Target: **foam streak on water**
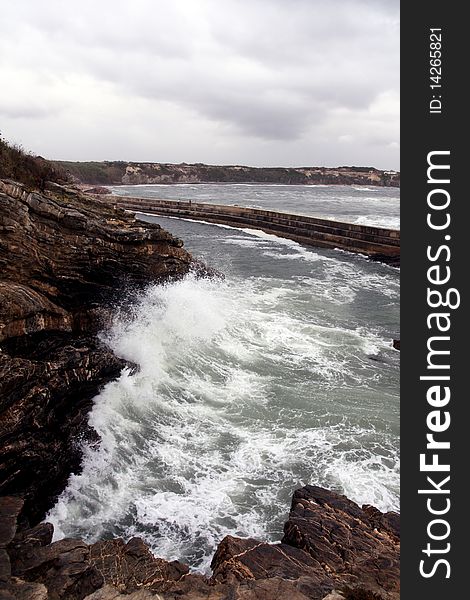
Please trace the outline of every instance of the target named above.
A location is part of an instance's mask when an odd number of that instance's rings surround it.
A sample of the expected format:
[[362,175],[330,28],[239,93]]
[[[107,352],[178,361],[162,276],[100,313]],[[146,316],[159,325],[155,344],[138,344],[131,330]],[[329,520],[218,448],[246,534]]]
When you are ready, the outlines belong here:
[[191,276],[177,283],[150,287],[133,307],[133,314],[118,315],[106,339],[117,354],[140,365],[137,374],[124,373],[97,397],[89,421],[103,439],[99,446],[85,448],[83,474],[71,476],[69,485],[48,517],[56,526],[56,536],[82,536],[91,541],[113,536],[142,536],[158,556],[188,561],[194,569],[207,570],[214,548],[226,534],[279,540],[293,490],[309,482],[339,490],[360,503],[371,503],[383,510],[398,508],[399,480],[398,430],[398,353],[391,348],[391,337],[398,324],[398,276],[392,269],[343,253],[305,248],[293,242],[200,224],[164,219],[158,220],[185,239],[190,249],[227,274],[226,280],[198,280]]

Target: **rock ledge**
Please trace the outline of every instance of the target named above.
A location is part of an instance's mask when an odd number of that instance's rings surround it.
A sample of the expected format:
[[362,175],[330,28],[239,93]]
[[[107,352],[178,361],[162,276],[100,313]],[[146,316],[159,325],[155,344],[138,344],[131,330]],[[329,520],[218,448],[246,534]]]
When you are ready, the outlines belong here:
[[6,525],[0,529],[0,570],[5,598],[92,600],[130,599],[189,600],[308,600],[399,600],[399,516],[395,513],[383,513],[370,506],[360,507],[345,497],[319,487],[307,486],[296,491],[282,541],[274,544],[252,539],[226,537],[219,545],[212,561],[213,576],[209,578],[190,573],[187,566],[177,561],[170,562],[154,557],[141,539],[134,538],[125,543],[121,538],[88,545],[80,540],[65,539],[51,544],[53,528],[51,524],[43,523],[31,529],[16,530],[16,518],[23,502],[17,498],[0,497],[0,515]]

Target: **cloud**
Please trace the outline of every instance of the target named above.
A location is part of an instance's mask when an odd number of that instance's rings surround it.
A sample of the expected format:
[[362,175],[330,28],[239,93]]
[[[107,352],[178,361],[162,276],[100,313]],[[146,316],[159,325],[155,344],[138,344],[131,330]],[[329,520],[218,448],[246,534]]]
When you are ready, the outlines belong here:
[[[252,162],[267,164],[284,163],[345,162],[358,164],[363,156],[369,156],[368,165],[380,161],[382,166],[397,167],[399,59],[398,0],[331,0],[327,3],[317,0],[198,0],[155,1],[89,0],[50,1],[19,0],[4,7],[0,30],[0,76],[9,90],[0,106],[3,130],[27,145],[36,139],[40,154],[78,158],[77,147],[86,148],[85,131],[100,129],[104,137],[88,150],[105,160],[118,152],[124,159],[173,160],[193,159],[202,162]],[[122,126],[127,128],[129,139],[127,144]],[[150,143],[148,128],[155,128]],[[198,140],[188,137],[198,131]],[[284,146],[285,154],[280,153],[279,144]],[[128,155],[130,146],[136,154]]]

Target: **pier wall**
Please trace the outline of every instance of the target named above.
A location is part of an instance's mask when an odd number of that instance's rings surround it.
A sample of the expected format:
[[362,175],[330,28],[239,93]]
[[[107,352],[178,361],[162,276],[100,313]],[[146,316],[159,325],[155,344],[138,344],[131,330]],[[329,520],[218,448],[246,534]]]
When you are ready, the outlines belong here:
[[352,252],[364,254],[375,260],[398,266],[400,258],[400,232],[396,230],[342,222],[338,221],[274,211],[228,205],[220,205],[187,201],[181,201],[108,196],[107,199],[120,208],[136,212],[143,212],[159,216],[185,218],[238,227],[252,228],[293,240],[302,244],[333,249],[337,248]]

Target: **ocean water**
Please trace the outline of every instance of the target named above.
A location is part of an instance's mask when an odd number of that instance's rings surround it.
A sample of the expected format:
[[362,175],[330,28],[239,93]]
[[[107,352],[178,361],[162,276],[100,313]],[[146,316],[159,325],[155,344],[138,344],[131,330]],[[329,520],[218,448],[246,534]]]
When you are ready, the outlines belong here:
[[235,205],[294,213],[354,223],[400,229],[399,208],[400,192],[398,188],[390,188],[374,186],[300,185],[223,184],[182,184],[172,185],[168,184],[125,186],[115,186],[110,188],[115,194],[125,196],[179,200],[191,200],[202,202]]
[[399,271],[346,252],[311,248],[257,231],[142,215],[141,219],[157,222],[181,238],[192,253],[225,274],[225,279],[198,279],[191,275],[182,281],[164,286],[150,286],[127,312],[117,313],[112,329],[103,335],[117,354],[140,365],[139,373],[124,372],[118,380],[109,384],[96,399],[89,421],[103,439],[98,446],[85,446],[83,473],[73,476],[48,518],[55,526],[55,538],[79,536],[90,541],[118,536],[142,536],[157,556],[185,561],[195,570],[207,572],[213,552],[225,535],[250,536],[272,541],[280,540],[294,489],[306,484],[318,484],[344,493],[357,502],[373,504],[382,510],[399,509],[399,353],[392,348],[392,339],[399,336]]

